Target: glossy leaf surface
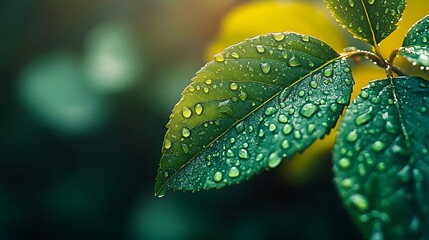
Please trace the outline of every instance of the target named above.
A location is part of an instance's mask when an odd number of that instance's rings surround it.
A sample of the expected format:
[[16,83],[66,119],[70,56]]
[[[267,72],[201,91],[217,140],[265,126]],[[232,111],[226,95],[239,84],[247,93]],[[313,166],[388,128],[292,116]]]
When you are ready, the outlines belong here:
[[349,31],[356,37],[366,42],[375,46],[392,33],[397,27],[396,23],[400,20],[406,4],[406,0],[325,0],[329,9],[334,16],[342,25],[345,28]]
[[415,77],[402,77],[389,80],[381,80],[373,82],[361,92],[348,109],[339,129],[339,134],[334,149],[334,167],[337,186],[346,206],[351,213],[367,239],[429,239],[429,130],[428,126],[429,118],[429,82]]
[[248,179],[262,170],[277,167],[283,158],[287,158],[304,149],[318,138],[323,137],[335,124],[345,105],[349,103],[353,81],[348,63],[333,50],[321,41],[311,37],[294,33],[274,33],[253,38],[228,48],[222,53],[215,56],[215,60],[209,63],[198,72],[191,85],[186,88],[180,101],[175,107],[168,123],[168,129],[164,142],[156,183],[156,195],[161,196],[169,190],[194,190],[218,188]]
[[422,19],[414,25],[412,27],[407,34],[405,38],[403,43],[403,47],[399,51],[401,55],[405,57],[411,62],[419,64],[424,67],[429,67],[429,15]]

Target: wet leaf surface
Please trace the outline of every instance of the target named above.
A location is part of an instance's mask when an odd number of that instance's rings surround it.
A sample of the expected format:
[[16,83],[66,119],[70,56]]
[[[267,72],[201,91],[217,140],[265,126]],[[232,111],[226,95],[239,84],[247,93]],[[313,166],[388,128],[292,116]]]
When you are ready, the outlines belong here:
[[214,57],[214,61],[210,62],[198,72],[191,85],[186,88],[180,101],[175,107],[168,123],[168,129],[165,139],[157,177],[155,194],[161,196],[170,190],[185,190],[196,191],[202,189],[218,188],[246,180],[263,170],[278,166],[284,158],[288,158],[305,148],[318,138],[323,137],[335,124],[345,105],[349,103],[353,82],[350,69],[346,60],[341,58],[334,50],[321,41],[311,37],[294,33],[276,33],[252,38],[231,47]]
[[429,70],[429,15],[419,21],[414,25],[411,28],[408,32],[405,38],[403,43],[403,47],[399,51],[401,55],[414,64],[418,64],[422,66],[422,69],[426,69]]
[[367,239],[427,239],[429,234],[429,132],[427,125],[429,118],[429,82],[416,77],[402,77],[393,79],[375,81],[365,88],[348,109],[339,129],[339,134],[334,149],[334,167],[337,186],[345,204]]

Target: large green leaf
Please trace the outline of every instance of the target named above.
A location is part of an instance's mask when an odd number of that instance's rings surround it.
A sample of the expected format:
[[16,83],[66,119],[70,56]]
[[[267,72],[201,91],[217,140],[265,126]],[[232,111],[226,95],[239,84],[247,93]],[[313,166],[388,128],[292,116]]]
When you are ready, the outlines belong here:
[[294,33],[277,33],[253,38],[226,49],[224,53],[215,56],[215,60],[209,63],[198,72],[191,85],[186,88],[180,101],[173,110],[164,142],[156,183],[155,193],[159,196],[170,190],[195,190],[214,188],[218,188],[245,180],[265,169],[277,167],[283,158],[287,158],[304,149],[315,140],[324,136],[335,124],[345,105],[349,103],[353,81],[348,63],[332,49],[321,41],[311,37]]
[[367,238],[376,239],[429,239],[429,82],[416,77],[402,77],[392,79],[375,81],[363,90],[348,109],[339,129],[339,133],[334,149],[334,167],[338,189],[347,207]]
[[419,64],[429,70],[429,15],[419,21],[414,25],[411,28],[408,32],[404,40],[402,49],[401,47],[399,53],[405,57],[411,62],[415,64]]
[[354,36],[375,46],[392,33],[397,27],[396,23],[400,20],[406,4],[406,0],[325,0],[331,12],[342,25],[346,29],[351,32]]

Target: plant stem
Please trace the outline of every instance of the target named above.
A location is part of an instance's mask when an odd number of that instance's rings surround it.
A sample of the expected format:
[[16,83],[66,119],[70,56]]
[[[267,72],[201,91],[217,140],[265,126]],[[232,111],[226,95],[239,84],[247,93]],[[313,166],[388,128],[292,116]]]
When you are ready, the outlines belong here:
[[378,54],[370,51],[360,50],[351,50],[353,51],[346,52],[342,55],[346,58],[351,58],[359,56],[363,56],[367,58],[378,66],[385,69],[386,70],[386,74],[389,78],[393,76],[393,72],[400,76],[404,76],[408,75],[403,72],[397,67],[392,64],[394,60],[397,55],[397,50],[393,51],[389,58],[389,60],[385,60],[378,52]]

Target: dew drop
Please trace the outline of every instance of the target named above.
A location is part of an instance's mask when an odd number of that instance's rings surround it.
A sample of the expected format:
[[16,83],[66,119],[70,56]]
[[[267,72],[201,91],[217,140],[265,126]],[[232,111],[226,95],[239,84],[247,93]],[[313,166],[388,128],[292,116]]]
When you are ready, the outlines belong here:
[[285,37],[286,36],[282,33],[274,33],[273,36],[274,40],[278,41],[282,41]]
[[356,130],[351,131],[348,135],[347,134],[346,140],[350,142],[356,142],[357,138],[358,140],[358,135]]
[[288,140],[284,140],[281,145],[283,149],[288,149],[290,145]]
[[222,180],[223,176],[224,175],[220,172],[216,172],[213,177],[213,180],[216,182],[220,182]]
[[349,159],[347,158],[341,158],[338,162],[339,166],[344,169],[346,169],[350,167],[351,165],[351,163]]
[[309,36],[305,35],[302,35],[301,40],[304,42],[309,42],[310,40]]
[[238,84],[236,83],[231,83],[230,85],[230,89],[234,91],[238,89]]
[[281,115],[280,114],[278,118],[279,122],[283,123],[287,123],[288,121],[288,120],[287,116],[286,116],[282,114]]
[[166,139],[164,143],[164,148],[166,149],[170,149],[172,145],[171,141],[167,139]]
[[269,127],[269,131],[274,132],[277,128],[278,127],[274,124],[270,124]]
[[229,177],[234,178],[238,177],[240,173],[239,169],[236,167],[232,167],[229,172],[228,175]]
[[300,113],[303,116],[307,118],[308,118],[314,115],[319,109],[320,108],[316,105],[311,103],[307,103],[301,108]]
[[226,154],[228,158],[229,157],[231,158],[234,157],[234,154],[232,150],[230,149],[228,149]]
[[357,194],[355,194],[350,197],[350,202],[359,210],[363,212],[368,210],[369,206],[368,200],[363,195]]
[[294,137],[297,141],[298,140],[302,138],[302,135],[300,131],[295,131],[294,133]]
[[241,123],[237,124],[236,129],[237,133],[240,133],[244,131],[244,123],[243,122],[239,122]]
[[239,54],[236,52],[232,52],[231,55],[232,57],[238,59],[239,58]]
[[199,102],[195,107],[195,112],[198,116],[199,115],[203,112],[203,107]]
[[325,68],[324,75],[326,77],[331,77],[333,73],[333,69],[331,68],[327,68],[326,70]]
[[367,123],[372,119],[372,115],[369,113],[365,113],[361,115],[356,118],[355,123],[359,126],[361,126]]
[[345,179],[341,181],[341,186],[345,188],[350,188],[353,186],[353,182],[352,179],[348,178]]
[[316,125],[314,124],[309,124],[307,128],[308,133],[311,134],[315,131],[316,127]]
[[371,147],[372,150],[376,152],[380,152],[383,151],[386,146],[386,144],[380,141],[377,141],[373,143]]
[[246,100],[247,96],[247,94],[243,91],[242,91],[239,93],[239,97],[242,101]]
[[247,150],[245,149],[240,149],[239,153],[239,157],[243,159],[249,159],[250,156]]
[[291,68],[292,67],[300,66],[301,64],[299,60],[294,56],[293,56],[289,59],[288,64]]
[[256,156],[256,161],[258,162],[262,160],[264,156],[262,155],[264,154],[260,153]]
[[256,48],[257,52],[262,53],[266,52],[265,51],[265,47],[264,47],[261,45],[257,45]]
[[283,128],[283,132],[286,136],[287,135],[291,133],[293,129],[292,125],[288,124],[286,124]]
[[262,138],[263,136],[264,138],[265,133],[261,128],[258,134],[258,136]]
[[182,113],[183,117],[188,118],[190,118],[192,114],[192,113],[191,109],[185,106],[182,108]]
[[282,55],[283,58],[286,59],[288,58],[288,53],[287,52],[283,52]]
[[265,111],[265,115],[270,116],[274,114],[278,111],[276,108],[272,107],[268,107]]
[[355,4],[353,0],[348,0],[348,3],[350,7],[354,7]]
[[369,97],[369,93],[366,91],[362,91],[360,95],[362,98],[367,99]]
[[218,54],[214,56],[214,58],[216,62],[220,62],[220,63],[225,61],[225,59],[223,55],[224,54]]
[[208,93],[209,92],[209,88],[205,87],[204,86],[203,91],[204,93]]
[[282,158],[276,153],[272,153],[272,155],[271,153],[268,159],[268,165],[270,168],[274,168],[278,166],[281,162]]
[[358,32],[361,33],[363,32],[363,29],[360,27],[358,27]]
[[374,4],[375,0],[368,0],[368,2],[370,5]]
[[319,86],[318,85],[316,81],[311,81],[310,84],[311,87],[315,89]]
[[268,63],[261,63],[261,68],[262,72],[266,73],[267,74],[270,72],[271,68],[270,64]]
[[187,128],[183,128],[182,131],[182,136],[186,138],[187,137],[189,137],[191,133],[189,129]]

